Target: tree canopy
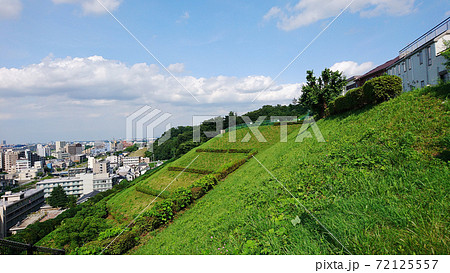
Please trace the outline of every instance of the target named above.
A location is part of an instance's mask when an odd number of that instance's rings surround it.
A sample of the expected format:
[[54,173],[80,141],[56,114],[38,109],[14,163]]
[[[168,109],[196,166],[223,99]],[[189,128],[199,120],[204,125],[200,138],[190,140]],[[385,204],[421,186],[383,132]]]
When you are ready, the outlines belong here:
[[331,71],[330,69],[326,68],[319,77],[315,77],[312,70],[307,70],[307,81],[306,85],[302,89],[302,94],[299,100],[300,104],[311,109],[315,113],[319,114],[320,118],[324,116],[325,110],[330,102],[331,102],[342,93],[343,89],[346,84],[346,79],[341,72],[337,71]]
[[66,207],[69,201],[69,199],[62,186],[60,185],[56,186],[58,187],[53,188],[53,189],[48,199],[48,204],[53,207]]

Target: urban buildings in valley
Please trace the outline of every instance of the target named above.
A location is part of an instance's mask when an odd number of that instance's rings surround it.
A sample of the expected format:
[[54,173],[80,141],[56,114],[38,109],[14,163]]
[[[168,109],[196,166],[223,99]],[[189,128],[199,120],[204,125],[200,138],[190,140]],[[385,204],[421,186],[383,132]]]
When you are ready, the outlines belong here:
[[8,234],[8,230],[26,217],[30,213],[39,210],[40,207],[44,205],[44,189],[33,189],[23,192],[14,193],[10,192],[6,192],[1,198],[0,203],[0,238],[5,238]]

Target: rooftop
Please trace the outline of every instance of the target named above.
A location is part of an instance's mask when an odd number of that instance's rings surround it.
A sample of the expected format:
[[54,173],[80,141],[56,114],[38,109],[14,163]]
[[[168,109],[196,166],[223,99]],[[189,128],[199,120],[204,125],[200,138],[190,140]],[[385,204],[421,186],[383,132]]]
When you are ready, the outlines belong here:
[[450,17],[449,17],[443,21],[439,24],[427,32],[399,51],[399,57],[401,58],[413,52],[417,49],[429,42],[433,40],[440,35],[450,29]]
[[6,192],[5,195],[2,196],[0,202],[0,206],[6,206],[6,207],[15,203],[19,201],[27,198],[41,191],[43,191],[43,189],[31,189],[24,192],[21,191],[17,193]]

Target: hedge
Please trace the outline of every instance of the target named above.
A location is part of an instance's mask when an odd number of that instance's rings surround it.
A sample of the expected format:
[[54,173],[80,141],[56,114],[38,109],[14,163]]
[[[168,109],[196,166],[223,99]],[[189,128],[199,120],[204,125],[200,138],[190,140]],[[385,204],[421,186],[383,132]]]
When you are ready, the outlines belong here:
[[197,149],[196,152],[215,153],[248,153],[252,151],[254,149],[211,149],[208,148],[204,149]]
[[200,169],[187,168],[181,167],[168,167],[168,170],[171,171],[182,171],[190,173],[205,174],[211,174],[212,172],[212,171]]
[[138,184],[139,185],[136,185],[135,189],[140,192],[143,193],[154,196],[158,196],[164,199],[166,199],[170,197],[170,193],[167,191],[163,191],[154,189],[142,184]]
[[375,104],[383,102],[395,97],[401,94],[402,90],[402,80],[400,77],[391,75],[387,76],[387,75],[372,79],[366,82],[363,87],[364,99],[365,103],[370,104]]
[[380,77],[375,78],[368,81],[362,86],[348,91],[345,96],[340,96],[328,105],[325,114],[328,116],[345,112],[351,110],[359,109],[367,105],[377,104],[388,100],[401,94],[402,90],[402,81],[400,77],[396,76],[385,75]]

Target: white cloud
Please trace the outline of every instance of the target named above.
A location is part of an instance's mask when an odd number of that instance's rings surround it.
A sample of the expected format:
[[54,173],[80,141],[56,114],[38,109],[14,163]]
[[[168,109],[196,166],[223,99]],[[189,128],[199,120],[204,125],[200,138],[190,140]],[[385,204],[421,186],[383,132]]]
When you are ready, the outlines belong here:
[[[81,5],[83,12],[85,15],[90,14],[103,14],[107,13],[106,9],[107,9],[111,12],[117,9],[121,3],[123,1],[121,0],[102,0],[96,1],[98,0],[51,0],[56,4],[76,4]],[[101,2],[101,4],[100,5],[99,1]]]
[[16,18],[21,14],[22,8],[22,4],[20,0],[0,0],[0,19],[12,19]]
[[176,63],[174,64],[170,64],[167,68],[170,72],[175,73],[183,73],[185,70],[185,65],[182,63]]
[[[350,0],[335,0],[331,1],[327,0],[301,0],[294,6],[288,5],[283,9],[279,7],[272,7],[264,17],[265,20],[276,19],[278,28],[287,31],[293,30],[305,26],[309,25],[318,21],[336,16],[350,3]],[[415,0],[355,0],[349,8],[349,11],[353,13],[359,13],[361,17],[370,17],[382,15],[388,15],[399,16],[409,14],[415,10]]]
[[[187,76],[177,77],[178,81],[153,64],[140,63],[129,66],[118,61],[105,59],[100,56],[93,56],[85,58],[72,58],[56,59],[50,56],[37,64],[33,64],[19,69],[15,68],[0,68],[0,97],[5,98],[39,96],[63,96],[76,101],[95,100],[112,101],[116,100],[129,101],[139,101],[192,104],[197,103],[194,99],[178,82],[182,83],[201,103],[250,102],[256,97],[257,93],[265,89],[271,82],[271,78],[264,76],[250,76],[243,78],[220,76],[208,78]],[[274,85],[258,97],[259,101],[278,101],[289,100],[298,95],[300,91],[300,84]],[[176,63],[168,66],[169,70],[176,73],[184,72],[184,64]]]
[[351,61],[342,61],[344,62],[335,63],[330,69],[333,71],[342,71],[345,76],[349,77],[357,75],[361,75],[364,74],[374,68],[374,63],[370,62],[366,62],[361,64]]
[[[15,143],[48,140],[69,140],[117,138],[125,136],[125,117],[146,104],[173,115],[170,121],[173,126],[192,124],[192,115],[224,115],[231,111],[235,111],[241,114],[256,109],[266,104],[290,103],[292,98],[301,96],[301,84],[275,84],[260,95],[255,103],[251,101],[272,82],[272,78],[264,76],[233,77],[227,76],[205,77],[181,76],[176,78],[199,99],[200,104],[164,70],[153,64],[140,63],[131,65],[97,56],[82,58],[74,58],[70,57],[59,59],[50,56],[38,63],[19,68],[0,68],[0,120],[3,128],[9,128],[0,132],[0,139],[9,139]],[[161,134],[165,129],[163,126],[159,129]],[[172,68],[182,66],[176,63]],[[47,130],[47,128],[57,128],[57,130]]]

